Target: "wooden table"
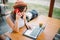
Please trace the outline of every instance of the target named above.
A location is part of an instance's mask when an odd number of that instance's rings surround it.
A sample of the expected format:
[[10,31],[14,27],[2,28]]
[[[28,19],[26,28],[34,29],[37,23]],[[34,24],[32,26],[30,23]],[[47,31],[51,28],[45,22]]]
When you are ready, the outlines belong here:
[[[45,30],[38,36],[36,40],[52,40],[60,27],[60,20],[52,18],[46,17],[42,15],[39,16],[35,19],[28,23],[32,23],[33,22],[39,24],[40,22],[44,22],[42,23],[46,24]],[[25,25],[23,28],[21,28],[19,33],[15,33],[13,32],[10,34],[6,34],[13,40],[31,40],[33,39],[23,36],[23,32],[24,33],[26,29]]]

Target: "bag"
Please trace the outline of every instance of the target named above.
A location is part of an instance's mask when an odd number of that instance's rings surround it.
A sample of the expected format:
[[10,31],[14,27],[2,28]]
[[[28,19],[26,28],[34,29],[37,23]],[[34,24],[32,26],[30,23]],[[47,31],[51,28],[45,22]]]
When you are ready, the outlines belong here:
[[36,10],[32,10],[27,13],[26,14],[26,18],[28,22],[32,20],[38,16],[38,12]]

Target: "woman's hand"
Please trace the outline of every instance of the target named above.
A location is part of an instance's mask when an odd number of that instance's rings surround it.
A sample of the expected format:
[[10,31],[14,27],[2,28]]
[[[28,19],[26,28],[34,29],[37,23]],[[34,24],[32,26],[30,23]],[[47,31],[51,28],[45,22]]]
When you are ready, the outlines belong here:
[[22,15],[22,13],[18,12],[20,13],[16,13],[16,20],[18,20]]
[[16,15],[16,19],[19,19],[22,15],[21,11],[20,13],[19,10],[20,9],[15,9]]
[[28,23],[25,24],[25,25],[27,29],[32,29]]
[[20,17],[16,14],[16,20],[19,20]]
[[27,24],[27,29],[31,29],[32,28],[28,25]]
[[19,28],[18,27],[14,27],[13,32],[19,32]]

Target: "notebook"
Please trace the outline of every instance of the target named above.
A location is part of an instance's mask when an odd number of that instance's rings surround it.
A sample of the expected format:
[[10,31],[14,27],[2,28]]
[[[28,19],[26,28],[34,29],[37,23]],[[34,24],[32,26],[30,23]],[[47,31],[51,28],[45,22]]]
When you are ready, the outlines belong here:
[[38,36],[39,35],[42,33],[45,28],[46,27],[40,27],[37,25],[34,26],[32,25],[33,28],[25,31],[23,34],[23,35],[33,39],[36,39]]

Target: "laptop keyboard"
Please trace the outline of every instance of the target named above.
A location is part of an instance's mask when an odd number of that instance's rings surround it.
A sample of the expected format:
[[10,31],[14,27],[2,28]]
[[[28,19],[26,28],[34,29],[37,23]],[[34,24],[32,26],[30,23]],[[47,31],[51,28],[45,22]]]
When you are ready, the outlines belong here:
[[30,35],[34,37],[38,37],[37,36],[41,30],[41,28],[37,27],[31,32],[31,34]]

